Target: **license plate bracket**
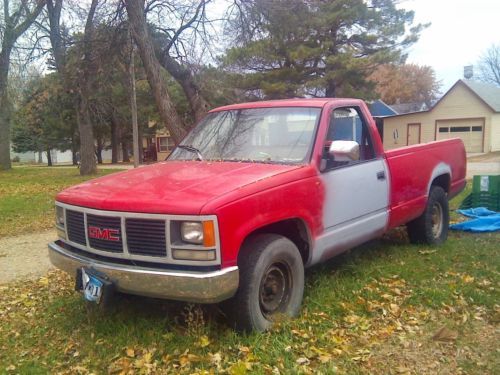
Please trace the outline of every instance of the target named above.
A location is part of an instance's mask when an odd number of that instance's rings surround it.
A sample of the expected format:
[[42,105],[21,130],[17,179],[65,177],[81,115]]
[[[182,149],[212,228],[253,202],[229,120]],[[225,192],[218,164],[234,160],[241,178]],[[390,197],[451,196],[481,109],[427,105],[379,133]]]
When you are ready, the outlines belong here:
[[92,303],[98,304],[103,304],[110,299],[114,292],[114,286],[110,279],[104,274],[94,269],[83,267],[77,270],[75,289],[78,291],[82,292],[84,299]]

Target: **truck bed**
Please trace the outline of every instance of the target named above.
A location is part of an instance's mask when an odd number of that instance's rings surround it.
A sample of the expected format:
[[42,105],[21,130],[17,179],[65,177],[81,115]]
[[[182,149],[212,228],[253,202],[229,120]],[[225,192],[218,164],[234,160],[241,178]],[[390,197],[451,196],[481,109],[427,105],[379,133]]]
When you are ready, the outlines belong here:
[[426,205],[430,185],[435,178],[443,174],[449,174],[451,178],[446,182],[450,199],[462,191],[466,183],[466,156],[463,143],[459,138],[450,139],[403,147],[391,150],[385,152],[390,174],[391,188],[390,216],[389,229],[405,223],[421,215]]

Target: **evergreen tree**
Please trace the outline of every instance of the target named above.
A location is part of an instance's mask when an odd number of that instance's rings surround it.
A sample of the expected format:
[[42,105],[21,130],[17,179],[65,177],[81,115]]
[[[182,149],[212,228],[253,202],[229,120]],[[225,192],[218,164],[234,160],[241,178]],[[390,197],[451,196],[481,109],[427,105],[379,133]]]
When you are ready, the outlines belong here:
[[225,66],[238,75],[237,85],[256,97],[278,98],[311,95],[322,97],[349,96],[368,98],[373,90],[373,83],[366,78],[378,65],[402,60],[404,48],[415,42],[423,25],[412,26],[413,12],[396,8],[396,1],[388,0],[306,0],[252,0],[239,2],[238,13],[233,15],[229,30],[237,36],[238,46],[229,49],[224,59]]

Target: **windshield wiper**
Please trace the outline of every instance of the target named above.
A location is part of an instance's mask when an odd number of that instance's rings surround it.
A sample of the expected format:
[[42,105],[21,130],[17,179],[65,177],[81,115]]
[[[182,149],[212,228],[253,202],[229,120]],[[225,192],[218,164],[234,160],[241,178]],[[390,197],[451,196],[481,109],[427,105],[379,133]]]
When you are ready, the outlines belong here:
[[203,157],[199,149],[196,148],[192,146],[188,145],[178,145],[179,148],[184,149],[193,153],[197,154],[197,156],[200,161],[203,161]]

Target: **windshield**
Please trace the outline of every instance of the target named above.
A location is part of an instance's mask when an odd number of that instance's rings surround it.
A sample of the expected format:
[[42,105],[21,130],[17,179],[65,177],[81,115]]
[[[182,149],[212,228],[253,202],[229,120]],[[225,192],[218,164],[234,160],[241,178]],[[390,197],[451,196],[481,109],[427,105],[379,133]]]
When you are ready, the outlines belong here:
[[287,163],[302,163],[307,161],[312,145],[312,141],[319,118],[321,108],[292,107],[282,107],[280,108],[260,108],[222,111],[211,113],[192,130],[182,142],[183,148],[177,147],[167,159],[172,160],[191,160],[195,159],[212,160],[251,161]]

